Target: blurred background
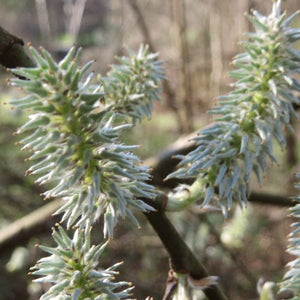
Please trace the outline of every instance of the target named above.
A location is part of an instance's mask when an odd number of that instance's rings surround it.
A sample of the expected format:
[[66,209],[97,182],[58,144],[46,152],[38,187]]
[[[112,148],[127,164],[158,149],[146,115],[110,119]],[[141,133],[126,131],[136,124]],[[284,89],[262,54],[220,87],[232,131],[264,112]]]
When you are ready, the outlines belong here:
[[[159,52],[168,80],[164,82],[161,102],[156,104],[153,118],[136,127],[124,137],[126,142],[145,145],[137,153],[144,159],[158,155],[163,149],[182,135],[199,129],[212,120],[204,112],[216,103],[216,97],[229,91],[230,80],[225,73],[233,67],[229,63],[235,55],[243,50],[237,41],[245,39],[242,33],[253,30],[246,15],[254,9],[266,15],[271,11],[272,1],[237,0],[164,0],[0,0],[0,26],[36,46],[44,46],[58,59],[62,58],[68,49],[75,43],[83,46],[83,63],[91,59],[96,59],[93,70],[104,75],[117,56],[126,55],[126,47],[137,50],[141,43],[148,43],[152,51]],[[172,221],[196,254],[204,263],[212,275],[217,275],[229,299],[257,299],[256,283],[259,279],[279,281],[284,273],[284,266],[290,258],[285,252],[290,221],[287,217],[287,208],[254,204],[243,212],[236,208],[226,220],[218,213],[207,214],[188,210],[182,213],[169,215]],[[0,111],[0,300],[25,299],[37,299],[46,287],[31,283],[32,277],[27,275],[29,268],[44,254],[33,245],[37,243],[51,245],[50,232],[55,221],[48,220],[37,230],[32,230],[31,236],[22,239],[16,238],[10,245],[1,246],[1,240],[9,224],[39,208],[44,204],[40,195],[44,189],[33,184],[34,179],[23,176],[29,165],[23,161],[28,154],[20,151],[13,133],[27,116],[2,104]],[[134,296],[139,300],[151,295],[156,299],[162,298],[169,266],[167,255],[159,240],[142,215],[137,214],[142,226],[141,230],[126,222],[119,224],[115,239],[109,246],[105,258],[101,263],[104,267],[118,261],[124,261],[118,280],[131,281],[136,287]],[[276,149],[281,162],[277,165],[272,165],[263,189],[254,183],[253,190],[266,192],[272,195],[293,195],[294,174],[297,170],[300,150],[296,132],[287,136],[289,143],[287,151]],[[8,87],[6,81],[9,76],[5,69],[0,69],[0,99],[1,103],[21,95],[21,91]],[[283,6],[289,15],[300,8],[299,0],[285,0]],[[102,238],[100,223],[95,238]],[[292,25],[300,27],[299,16]]]

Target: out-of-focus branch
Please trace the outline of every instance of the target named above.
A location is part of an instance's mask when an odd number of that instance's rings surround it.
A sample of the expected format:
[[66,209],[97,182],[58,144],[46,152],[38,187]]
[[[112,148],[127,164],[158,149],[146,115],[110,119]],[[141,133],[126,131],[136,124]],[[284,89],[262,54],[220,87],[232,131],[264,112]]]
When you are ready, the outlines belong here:
[[148,27],[145,21],[145,19],[139,6],[137,1],[135,0],[127,0],[136,18],[136,20],[144,38],[146,44],[147,43],[149,46],[149,48],[151,52],[156,52],[152,39],[149,32]]
[[75,1],[64,1],[64,6],[63,6],[66,18],[66,27],[67,33],[71,34],[71,35],[75,41],[78,36],[83,15],[87,0],[77,0]]
[[182,96],[181,105],[183,113],[184,125],[184,132],[191,132],[194,128],[193,120],[192,97],[193,99],[191,82],[192,82],[190,74],[189,61],[190,60],[189,49],[187,39],[187,27],[185,5],[185,0],[175,0],[173,6],[173,14],[175,23],[176,33],[177,47],[179,51],[180,63],[180,70],[182,90],[181,94]]
[[35,0],[36,9],[37,13],[37,18],[41,34],[42,40],[48,44],[50,41],[51,36],[51,32],[49,18],[47,4],[46,0]]
[[[150,50],[153,52],[157,52],[150,34],[149,30],[142,12],[136,0],[127,0],[136,18],[139,27],[144,38],[145,44],[146,42],[149,46]],[[176,117],[180,132],[184,132],[184,121],[177,106],[176,99],[176,94],[169,82],[170,81],[164,80],[162,83],[163,90],[166,96],[166,101],[168,106],[174,113]]]
[[28,241],[32,237],[43,232],[50,232],[50,228],[58,221],[58,218],[53,218],[52,215],[61,205],[61,200],[59,199],[51,202],[47,204],[27,215],[12,223],[4,228],[0,230],[0,255]]
[[221,32],[222,25],[221,24],[221,12],[220,3],[215,0],[210,0],[209,19],[210,43],[211,69],[209,91],[210,89],[210,98],[212,99],[220,94],[221,85],[223,70],[223,64],[222,53],[223,55]]

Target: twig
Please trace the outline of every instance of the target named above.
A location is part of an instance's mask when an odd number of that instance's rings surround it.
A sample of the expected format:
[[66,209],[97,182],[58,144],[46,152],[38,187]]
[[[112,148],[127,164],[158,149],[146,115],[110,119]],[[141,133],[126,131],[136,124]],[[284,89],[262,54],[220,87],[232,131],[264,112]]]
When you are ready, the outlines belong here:
[[[188,247],[182,238],[171,223],[166,216],[163,211],[156,207],[158,211],[154,212],[144,213],[147,219],[154,229],[160,238],[169,255],[170,259],[170,263],[172,268],[175,272],[182,273],[190,274],[193,278],[198,279],[204,278],[209,276],[207,271],[201,263],[194,255]],[[227,299],[219,287],[215,285],[213,285],[203,291],[208,298],[208,299],[215,300]]]
[[34,65],[33,61],[29,58],[23,47],[24,43],[23,40],[15,36],[8,32],[0,26],[0,64],[7,68],[12,68],[21,66],[24,67],[33,67]]

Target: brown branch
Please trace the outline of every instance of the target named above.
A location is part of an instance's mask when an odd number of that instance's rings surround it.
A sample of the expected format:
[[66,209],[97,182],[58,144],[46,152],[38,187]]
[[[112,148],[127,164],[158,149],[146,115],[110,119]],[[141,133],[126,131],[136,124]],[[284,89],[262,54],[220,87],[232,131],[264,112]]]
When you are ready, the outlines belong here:
[[165,188],[173,188],[177,186],[180,181],[177,179],[173,179],[166,181],[164,180],[168,174],[174,171],[179,161],[179,159],[173,157],[179,154],[184,155],[195,149],[196,145],[192,139],[196,136],[195,132],[188,135],[183,136],[166,148],[157,155],[148,159],[143,163],[146,165],[151,166],[152,170],[151,171],[152,178],[151,183],[155,186]]
[[[192,278],[199,279],[204,278],[209,276],[207,271],[205,268],[188,247],[182,238],[171,223],[162,210],[156,207],[158,211],[154,212],[144,213],[147,219],[153,228],[160,238],[164,246],[168,253],[170,258],[170,262],[172,269],[176,272],[189,274]],[[213,285],[204,290],[204,292],[209,299],[214,300],[228,299],[226,297],[218,286]]]
[[295,205],[295,202],[289,198],[291,195],[290,196],[269,194],[267,193],[251,192],[250,196],[248,200],[250,202],[259,204],[264,205],[272,205],[284,207],[289,207]]
[[27,215],[21,218],[0,230],[0,254],[6,253],[17,246],[27,242],[31,237],[44,232],[49,232],[51,227],[59,220],[57,218],[53,218],[52,215],[61,205],[61,200],[59,199],[51,202],[47,204]]
[[[160,154],[145,161],[145,165],[150,165],[152,168],[151,175],[152,173],[152,180],[151,182],[154,186],[164,188],[172,188],[176,187],[180,183],[184,182],[177,179],[173,179],[166,181],[163,179],[175,169],[179,159],[173,157],[180,154],[184,155],[196,148],[196,143],[192,140],[198,134],[195,132],[186,136],[180,137],[176,142],[172,144],[160,153]],[[284,206],[288,207],[293,205],[293,201],[289,199],[289,195],[277,195],[259,192],[252,191],[248,200],[251,202],[266,205]]]
[[33,67],[34,65],[33,61],[29,57],[25,51],[23,47],[24,43],[23,40],[15,36],[8,32],[0,26],[0,64],[7,68],[13,68],[22,66],[23,67]]

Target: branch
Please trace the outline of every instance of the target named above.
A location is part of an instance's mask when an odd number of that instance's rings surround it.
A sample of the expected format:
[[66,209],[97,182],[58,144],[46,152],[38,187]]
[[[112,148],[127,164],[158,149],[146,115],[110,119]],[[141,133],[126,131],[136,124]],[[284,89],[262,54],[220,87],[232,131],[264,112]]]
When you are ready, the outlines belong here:
[[[16,221],[1,230],[0,231],[0,254],[7,250],[12,248],[17,245],[24,243],[34,235],[50,227],[45,225],[51,218],[52,213],[60,207],[60,203],[54,201],[56,205],[51,206],[51,203],[45,205],[44,210],[45,213],[40,213],[41,208],[19,220]],[[163,178],[174,168],[175,168],[178,161],[172,157],[173,155],[186,153],[194,148],[194,144],[190,140],[194,134],[177,139],[178,140],[157,156],[146,160],[145,164],[153,165],[152,174],[152,184],[159,187],[165,187],[169,188],[175,186],[179,183],[174,180],[163,181]],[[286,196],[275,195],[263,193],[252,192],[249,199],[250,202],[269,205],[284,206],[288,207],[293,205],[293,202]],[[166,196],[162,197],[160,196],[150,203],[149,204],[154,205],[160,209],[164,209],[166,198]],[[29,227],[27,220],[31,218],[30,216],[35,216]],[[19,226],[19,231],[15,230]],[[156,219],[152,218],[153,223]],[[6,233],[7,230],[10,233]]]
[[52,215],[61,205],[61,200],[54,200],[29,214],[12,223],[6,227],[0,230],[0,256],[4,253],[10,251],[17,246],[26,242],[33,236],[41,233],[50,231],[50,229],[58,220],[58,218],[53,218]]
[[185,0],[177,0],[173,2],[173,6],[174,26],[176,30],[176,34],[175,37],[177,41],[177,47],[179,51],[180,69],[180,81],[182,93],[181,105],[183,113],[184,125],[185,132],[190,132],[193,130],[194,126],[193,118],[194,114],[192,107],[193,94],[192,91],[192,84],[190,68],[190,61],[189,48],[187,36],[187,32],[186,9]]
[[[176,187],[180,183],[186,183],[188,182],[176,179],[171,179],[164,182],[164,178],[173,171],[174,171],[179,161],[180,160],[173,157],[180,154],[184,155],[196,148],[196,146],[192,139],[198,134],[194,132],[190,134],[182,137],[168,147],[164,150],[158,155],[154,157],[150,158],[145,161],[145,165],[150,165],[152,168],[151,175],[152,173],[152,179],[151,184],[157,187],[166,188],[172,188]],[[288,195],[277,195],[271,194],[252,191],[250,196],[248,200],[250,202],[268,205],[284,206],[288,207],[294,205],[293,201],[289,197]]]
[[135,15],[139,28],[140,28],[145,41],[149,46],[151,52],[156,52],[154,45],[149,32],[148,27],[145,21],[145,19],[139,6],[136,0],[127,0],[132,10]]
[[196,135],[195,132],[188,135],[181,137],[176,141],[162,151],[157,155],[146,160],[144,164],[152,167],[151,173],[152,177],[151,184],[158,187],[167,188],[173,188],[177,186],[181,181],[177,179],[172,179],[165,181],[166,176],[176,169],[176,167],[180,160],[173,157],[179,154],[184,155],[195,149],[196,145],[192,140]]
[[[163,211],[156,207],[158,211],[154,212],[144,213],[147,219],[154,229],[160,238],[170,257],[170,261],[172,269],[176,272],[189,274],[192,278],[199,279],[204,278],[209,276],[207,271],[201,263],[194,255],[188,247],[182,238],[171,223],[166,216]],[[214,285],[204,290],[204,292],[209,299],[216,300],[223,300],[227,299],[226,297],[218,286]]]
[[29,57],[25,51],[23,47],[24,43],[23,40],[15,36],[8,32],[0,26],[0,64],[7,68],[13,68],[22,66],[23,67],[33,67],[34,65],[33,61]]

